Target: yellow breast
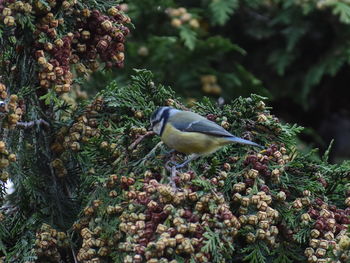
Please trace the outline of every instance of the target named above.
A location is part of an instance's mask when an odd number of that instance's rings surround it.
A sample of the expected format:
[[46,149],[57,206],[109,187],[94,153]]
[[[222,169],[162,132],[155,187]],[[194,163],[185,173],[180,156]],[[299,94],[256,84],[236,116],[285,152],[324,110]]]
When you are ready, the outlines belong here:
[[196,132],[183,132],[174,128],[171,124],[166,124],[165,128],[161,137],[162,141],[168,146],[180,152],[187,154],[197,154],[204,155],[212,153],[219,149],[222,146],[231,143],[231,142],[227,140],[223,137],[218,137]]

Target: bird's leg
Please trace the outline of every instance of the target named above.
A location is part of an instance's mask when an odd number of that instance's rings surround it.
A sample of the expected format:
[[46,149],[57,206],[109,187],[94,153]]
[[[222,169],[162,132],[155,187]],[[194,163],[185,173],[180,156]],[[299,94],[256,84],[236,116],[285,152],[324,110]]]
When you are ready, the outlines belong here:
[[167,165],[173,161],[170,161],[170,160],[165,164],[165,168],[169,171],[170,171],[171,174],[170,179],[170,184],[175,192],[179,191],[178,190],[178,189],[175,182],[175,178],[177,174],[176,166],[175,165],[171,166]]
[[173,149],[169,151],[164,154],[166,157],[170,156],[175,152],[177,151]]
[[175,182],[176,172],[177,174],[176,168],[177,167],[173,166],[171,167],[171,171],[170,184],[175,192],[179,191],[178,190],[178,189]]
[[193,154],[189,156],[187,160],[180,164],[176,164],[178,165],[174,166],[178,169],[185,167],[188,163],[195,159],[199,157],[199,155],[195,154]]
[[[199,157],[199,155],[195,154],[191,155],[190,155],[187,160],[180,164],[177,164],[176,162],[169,160],[165,165],[166,169],[169,171],[171,171],[170,184],[176,193],[178,190],[177,186],[176,188],[175,178],[177,174],[177,169],[183,168],[184,167],[190,162],[195,159]],[[169,163],[174,164],[171,166],[169,166]]]
[[167,162],[167,164],[172,164],[170,165],[175,166],[179,164],[174,160],[176,157],[176,150],[171,150],[166,153],[165,154],[166,157],[170,157],[169,158]]

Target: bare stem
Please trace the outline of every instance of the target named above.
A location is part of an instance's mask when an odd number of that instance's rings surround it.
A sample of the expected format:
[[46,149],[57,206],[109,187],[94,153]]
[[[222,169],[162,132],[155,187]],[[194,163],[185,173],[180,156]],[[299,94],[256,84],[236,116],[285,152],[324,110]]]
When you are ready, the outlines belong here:
[[38,126],[43,126],[47,128],[51,127],[50,126],[49,123],[42,119],[40,119],[38,120],[26,122],[17,122],[17,123],[16,127],[24,129],[28,129],[32,128],[37,125]]
[[71,244],[71,251],[73,256],[74,262],[74,263],[78,263],[75,253],[73,246]]
[[155,132],[151,131],[146,132],[144,135],[139,136],[128,148],[129,150],[133,150],[139,143],[147,137],[155,135]]

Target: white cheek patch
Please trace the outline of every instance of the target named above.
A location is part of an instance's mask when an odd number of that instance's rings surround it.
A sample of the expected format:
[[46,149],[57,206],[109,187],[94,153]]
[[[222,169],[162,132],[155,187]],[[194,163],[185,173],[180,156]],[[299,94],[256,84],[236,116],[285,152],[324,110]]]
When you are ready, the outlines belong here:
[[159,135],[160,135],[163,125],[164,120],[162,119],[161,121],[153,126],[153,131]]

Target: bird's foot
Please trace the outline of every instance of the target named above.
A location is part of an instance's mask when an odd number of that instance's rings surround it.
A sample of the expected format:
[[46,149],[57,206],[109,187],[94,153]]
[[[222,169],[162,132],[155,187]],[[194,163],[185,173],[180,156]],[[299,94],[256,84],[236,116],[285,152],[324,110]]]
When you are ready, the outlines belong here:
[[165,153],[164,154],[165,157],[173,156],[171,155],[177,151],[175,150],[171,150],[169,151],[168,151]]
[[176,169],[180,169],[186,166],[186,164],[180,163],[180,164],[175,161],[170,160],[166,162],[165,166],[169,171],[173,168],[171,167],[175,167]]
[[[178,164],[177,162],[173,161],[168,161],[166,164],[167,168],[168,167],[170,168],[167,170],[171,170],[172,167],[175,167],[177,169],[181,169],[185,167],[188,163],[185,162],[183,163]],[[168,165],[170,164],[171,166]]]
[[173,191],[176,193],[180,191],[180,188],[177,187],[175,181],[174,182],[171,178],[170,181],[170,186],[171,186]]
[[176,169],[181,169],[185,167],[188,163],[189,162],[185,162],[180,164],[175,164]]
[[169,160],[169,162],[168,160],[165,164],[165,168],[169,171],[171,172],[172,168],[172,167],[176,167],[175,163],[174,165],[175,162]]
[[175,180],[177,172],[176,167],[177,166],[172,166],[171,169],[171,171],[170,184],[175,193],[179,191],[179,188],[177,188]]

